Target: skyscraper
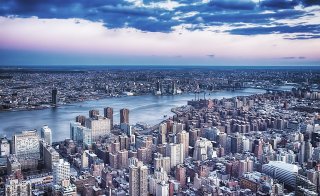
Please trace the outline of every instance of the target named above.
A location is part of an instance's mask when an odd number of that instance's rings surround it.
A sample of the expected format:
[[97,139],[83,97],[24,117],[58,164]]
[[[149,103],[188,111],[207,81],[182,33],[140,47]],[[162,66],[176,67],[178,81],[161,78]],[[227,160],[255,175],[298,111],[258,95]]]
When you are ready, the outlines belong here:
[[113,127],[113,108],[109,107],[105,107],[107,108],[104,108],[104,117],[110,119],[110,125],[112,129]]
[[47,144],[52,145],[52,132],[50,128],[46,125],[44,125],[41,129],[41,137]]
[[129,124],[129,109],[124,108],[120,110],[120,124],[123,123]]
[[179,143],[183,144],[184,148],[184,159],[188,157],[189,153],[189,133],[185,131],[183,131],[177,134],[177,139],[178,143]]
[[303,161],[307,162],[308,162],[308,161],[312,156],[313,152],[313,148],[311,142],[309,141],[305,141],[305,154],[304,158],[305,160]]
[[52,104],[55,105],[57,104],[57,90],[55,87],[52,91]]
[[143,165],[143,163],[139,161],[134,164],[135,165],[130,165],[129,170],[129,195],[134,196],[147,196],[148,194],[148,170],[147,166]]

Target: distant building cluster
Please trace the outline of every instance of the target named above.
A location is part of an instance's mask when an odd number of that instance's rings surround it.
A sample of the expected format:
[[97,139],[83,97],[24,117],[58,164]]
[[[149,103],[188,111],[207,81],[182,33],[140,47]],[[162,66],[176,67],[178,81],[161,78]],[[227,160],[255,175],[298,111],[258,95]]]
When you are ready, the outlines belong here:
[[309,88],[296,89],[296,93],[303,97],[316,99],[320,99],[318,80],[320,77],[320,73],[306,70],[299,70],[299,74],[294,70],[272,70],[266,71],[262,69],[229,70],[199,69],[183,68],[173,71],[169,69],[144,69],[140,70],[132,69],[125,70],[113,68],[114,69],[85,71],[71,69],[46,71],[29,68],[22,70],[12,68],[12,69],[0,69],[0,110],[20,110],[41,109],[60,105],[88,100],[93,100],[111,97],[152,94],[157,95],[174,95],[184,93],[196,93],[199,99],[199,93],[205,91],[212,92],[218,90],[234,90],[248,87],[253,88],[272,90],[284,84],[292,84],[301,83]]

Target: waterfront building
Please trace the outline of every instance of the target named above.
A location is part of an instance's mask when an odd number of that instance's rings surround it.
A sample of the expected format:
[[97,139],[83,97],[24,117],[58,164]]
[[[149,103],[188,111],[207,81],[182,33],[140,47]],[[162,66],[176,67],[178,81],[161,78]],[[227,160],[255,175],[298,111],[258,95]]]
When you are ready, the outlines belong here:
[[95,118],[99,116],[99,110],[93,109],[89,111],[89,118]]
[[111,130],[110,123],[110,119],[98,116],[97,118],[91,118],[86,120],[86,127],[91,130],[92,134],[92,139],[93,141],[99,139],[100,137],[104,137],[109,134]]
[[58,92],[56,88],[52,89],[52,104],[55,105],[57,104],[57,92]]
[[85,126],[86,117],[82,115],[80,115],[76,117],[76,122],[78,122],[83,126]]
[[41,137],[47,144],[52,145],[52,132],[50,128],[46,125],[44,125],[41,129]]
[[37,168],[38,162],[39,159],[40,161],[40,140],[36,130],[31,130],[33,131],[23,131],[14,135],[12,141],[13,142],[12,147],[12,153],[16,155],[22,167],[22,169],[33,169]]
[[5,137],[1,138],[0,139],[0,157],[8,156],[10,153],[10,144],[7,138]]
[[88,128],[81,125],[81,123],[77,122],[71,122],[70,125],[70,138],[78,144],[82,144],[85,146],[91,146],[92,142],[92,130]]
[[125,123],[125,124],[129,124],[129,109],[124,108],[120,110],[120,124]]
[[113,108],[109,107],[105,107],[107,108],[104,108],[104,117],[110,119],[110,126],[112,130],[113,127]]
[[40,154],[39,137],[36,130],[31,130],[33,131],[23,131],[20,133],[16,133],[13,137],[12,142],[13,140],[13,154],[16,154],[19,158],[22,157],[33,157],[38,159],[40,158]]

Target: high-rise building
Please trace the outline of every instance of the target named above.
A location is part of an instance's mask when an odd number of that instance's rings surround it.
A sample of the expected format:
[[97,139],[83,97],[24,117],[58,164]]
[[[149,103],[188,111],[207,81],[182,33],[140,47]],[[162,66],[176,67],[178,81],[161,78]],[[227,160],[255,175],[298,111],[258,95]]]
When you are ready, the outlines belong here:
[[116,152],[120,151],[120,142],[116,140],[112,142],[111,145],[111,152],[114,153],[118,153]]
[[305,141],[305,152],[304,161],[307,162],[308,162],[309,159],[311,159],[313,153],[313,149],[312,145],[310,141]]
[[207,159],[210,158],[216,157],[216,154],[214,150],[213,151],[213,147],[212,142],[204,138],[201,138],[197,140],[194,148],[193,157],[194,160],[198,160],[202,161]]
[[189,134],[189,145],[192,147],[194,147],[197,140],[199,139],[200,135],[200,129],[190,129]]
[[147,166],[143,165],[143,163],[139,161],[135,163],[137,164],[131,165],[129,167],[129,195],[134,196],[147,196],[148,194],[148,170]]
[[223,132],[220,132],[218,136],[218,140],[217,138],[219,144],[225,149],[227,148],[227,134]]
[[299,155],[299,163],[302,165],[305,161],[305,142],[302,142],[300,146]]
[[124,123],[129,124],[129,109],[124,108],[120,110],[120,124]]
[[138,160],[144,163],[144,164],[148,163],[147,156],[147,148],[143,147],[139,148],[138,147],[137,154]]
[[60,159],[59,162],[53,163],[53,184],[56,185],[62,185],[63,181],[66,180],[70,180],[70,164],[62,159]]
[[172,131],[175,135],[176,134],[182,131],[183,129],[184,131],[184,124],[175,122],[174,123],[172,126]]
[[240,160],[239,163],[238,177],[242,177],[244,174],[245,173],[247,172],[247,161],[245,160]]
[[87,146],[90,146],[92,142],[92,130],[88,128],[83,126],[78,122],[71,122],[70,125],[70,138],[74,141],[79,144],[81,143]]
[[27,180],[23,180],[21,181],[18,179],[8,179],[5,186],[5,195],[8,196],[13,196],[11,195],[18,196],[32,196],[32,187],[31,182]]
[[89,113],[89,117],[91,118],[95,118],[99,116],[99,110],[93,109],[94,110],[90,110]]
[[167,196],[169,196],[169,184],[164,181],[160,181],[162,182],[157,183],[156,188],[156,195]]
[[22,133],[18,133],[13,136],[12,143],[13,141],[12,148],[12,153],[16,155],[18,157],[20,164],[21,162],[22,169],[35,168],[37,168],[38,160],[40,160],[40,140],[36,130],[31,130],[33,131],[22,131]]
[[162,154],[158,154],[161,155],[155,158],[154,159],[154,166],[155,170],[160,170],[162,168],[166,173],[170,173],[170,157],[163,157]]
[[235,135],[231,136],[231,153],[240,153],[242,149],[241,145],[242,143],[242,137],[241,139],[240,135],[236,134],[238,135]]
[[80,124],[83,126],[85,126],[86,117],[82,115],[80,115],[76,117],[76,122],[82,123]]
[[4,138],[0,138],[0,157],[2,156],[6,156],[10,155],[10,145],[8,140],[5,136]]
[[50,128],[46,125],[44,125],[41,129],[41,137],[47,144],[52,145],[52,132]]
[[7,157],[7,172],[9,175],[14,174],[21,173],[21,165],[18,160],[17,156],[13,154],[12,154]]
[[183,160],[184,154],[184,149],[183,144],[179,144],[169,143],[171,144],[167,144],[166,155],[166,156],[170,157],[170,162],[171,168],[172,168],[179,164],[183,163],[184,159]]
[[177,94],[176,82],[174,81],[173,80],[172,85],[171,92],[173,95]]
[[177,165],[176,170],[176,176],[175,176],[178,181],[180,182],[181,186],[185,186],[186,184],[186,166],[185,168],[182,164],[178,164],[180,165]]
[[80,138],[77,128],[81,126],[81,123],[79,122],[71,122],[70,125],[70,139],[75,140],[73,141],[78,141],[79,139],[77,138]]
[[[158,183],[164,182],[164,185],[167,181],[168,183],[169,178],[166,172],[161,168],[162,169],[156,170],[155,169],[154,174],[149,176],[149,190],[150,194],[155,195],[167,195],[165,194],[169,192],[165,190],[166,189],[159,190],[159,188],[161,189],[161,187],[159,187],[158,186]],[[158,190],[157,189],[158,187]]]
[[167,131],[167,124],[165,123],[161,123],[159,126],[158,142],[158,144],[162,144],[166,143]]
[[96,140],[100,138],[100,137],[104,137],[109,134],[111,129],[110,124],[110,119],[98,116],[100,117],[96,118],[91,118],[86,120],[86,127],[90,129],[91,129],[92,133],[92,140]]
[[120,148],[120,150],[129,150],[130,143],[130,139],[127,135],[123,134],[119,136]]
[[189,155],[189,133],[185,131],[181,131],[183,132],[179,132],[177,135],[177,142],[183,144],[184,150],[184,159],[188,157]]
[[128,167],[128,151],[126,150],[122,150],[118,152],[117,158],[118,160],[117,159],[118,165],[118,169],[123,169]]
[[113,127],[113,108],[109,107],[105,107],[107,108],[104,108],[104,117],[110,119],[110,124],[112,130]]
[[43,155],[44,165],[47,170],[52,171],[53,165],[54,163],[58,163],[60,159],[59,153],[52,147],[51,146],[46,144],[47,143],[42,143],[43,147]]
[[52,104],[55,105],[57,104],[57,89],[55,88],[53,89],[52,90]]

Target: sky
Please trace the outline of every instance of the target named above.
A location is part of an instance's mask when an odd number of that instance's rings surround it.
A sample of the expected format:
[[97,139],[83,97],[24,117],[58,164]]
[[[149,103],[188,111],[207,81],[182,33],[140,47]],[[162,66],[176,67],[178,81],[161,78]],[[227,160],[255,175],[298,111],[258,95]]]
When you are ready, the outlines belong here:
[[320,0],[153,0],[0,0],[0,65],[168,65],[262,65],[267,66],[280,65],[284,66],[301,65],[320,65]]

